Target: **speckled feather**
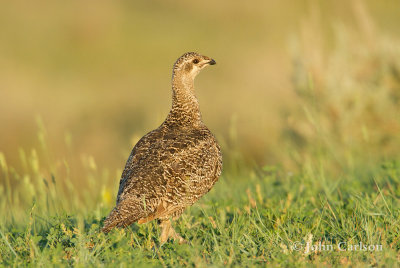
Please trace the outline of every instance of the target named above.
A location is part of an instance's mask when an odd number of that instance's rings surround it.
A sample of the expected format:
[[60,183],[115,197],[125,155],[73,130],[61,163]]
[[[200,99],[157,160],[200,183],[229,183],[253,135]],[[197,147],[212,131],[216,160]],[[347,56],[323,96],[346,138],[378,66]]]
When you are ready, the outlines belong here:
[[222,167],[222,157],[220,149],[214,136],[202,121],[196,96],[195,98],[193,80],[201,69],[210,64],[215,64],[215,60],[189,51],[180,57],[175,63],[173,69],[172,87],[173,95],[172,108],[166,119],[160,127],[150,132],[140,139],[133,149],[121,177],[116,206],[111,212],[104,222],[103,232],[108,232],[115,227],[125,227],[135,222],[143,223],[155,219],[165,220],[179,217],[186,207],[190,206],[211,189],[220,176]]

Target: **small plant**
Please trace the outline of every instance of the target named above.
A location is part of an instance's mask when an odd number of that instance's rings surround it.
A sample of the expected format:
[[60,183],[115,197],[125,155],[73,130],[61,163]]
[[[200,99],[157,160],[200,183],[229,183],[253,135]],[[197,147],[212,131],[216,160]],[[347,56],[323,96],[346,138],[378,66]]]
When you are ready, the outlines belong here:
[[355,14],[359,24],[358,32],[348,30],[338,23],[334,25],[334,43],[329,47],[316,37],[321,34],[318,27],[320,21],[317,16],[304,24],[301,38],[302,42],[293,43],[294,58],[292,83],[300,104],[294,111],[286,111],[284,115],[286,127],[282,131],[283,140],[287,142],[293,161],[300,167],[307,163],[311,163],[316,166],[322,166],[331,172],[342,171],[355,168],[387,158],[396,157],[400,144],[400,107],[399,103],[400,91],[400,66],[397,60],[400,56],[400,51],[392,45],[397,42],[374,29],[372,20],[361,5],[355,5]]

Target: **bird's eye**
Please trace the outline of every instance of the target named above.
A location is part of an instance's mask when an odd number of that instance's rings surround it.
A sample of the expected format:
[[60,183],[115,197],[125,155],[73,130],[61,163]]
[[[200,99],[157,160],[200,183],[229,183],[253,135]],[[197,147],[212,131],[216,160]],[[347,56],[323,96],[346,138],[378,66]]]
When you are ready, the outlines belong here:
[[199,60],[198,59],[194,59],[193,62],[195,64],[199,63]]

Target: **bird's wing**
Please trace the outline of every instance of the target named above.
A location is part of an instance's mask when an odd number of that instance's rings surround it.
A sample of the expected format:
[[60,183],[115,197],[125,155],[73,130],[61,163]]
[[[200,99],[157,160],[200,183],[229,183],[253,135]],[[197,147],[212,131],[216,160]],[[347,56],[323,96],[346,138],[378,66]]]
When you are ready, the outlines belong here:
[[[192,204],[211,189],[221,173],[222,161],[220,149],[214,137],[208,129],[202,130],[192,130],[188,133],[182,132],[157,133],[151,132],[142,138],[133,149],[122,175],[117,201],[116,209],[128,199],[130,204],[141,204],[130,211],[134,219],[138,214],[146,215],[141,222],[145,222],[145,218],[151,219],[166,216]],[[141,211],[137,211],[140,207]]]
[[173,140],[167,144],[163,157],[162,165],[165,177],[169,178],[166,193],[164,199],[171,207],[185,207],[191,205],[203,195],[209,191],[217,180],[221,173],[222,167],[222,158],[220,149],[214,137],[208,129],[195,130],[188,134],[184,138]]
[[158,156],[161,145],[162,135],[163,135],[159,129],[157,129],[148,133],[139,140],[132,150],[121,176],[117,198],[117,204],[119,203],[123,195],[130,187],[134,181],[139,179],[139,173],[144,170],[151,170],[155,163],[156,164]]

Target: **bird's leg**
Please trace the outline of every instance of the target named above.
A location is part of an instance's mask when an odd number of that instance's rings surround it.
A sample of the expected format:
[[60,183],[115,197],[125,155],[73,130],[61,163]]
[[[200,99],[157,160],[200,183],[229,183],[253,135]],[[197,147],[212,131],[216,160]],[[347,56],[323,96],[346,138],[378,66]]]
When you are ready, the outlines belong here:
[[186,240],[181,237],[173,228],[169,219],[165,220],[162,220],[160,224],[161,229],[160,244],[163,245],[170,237],[174,239],[176,242],[176,239],[179,243],[180,244],[186,243]]
[[163,220],[165,221],[161,221],[159,225],[160,225],[161,229],[160,244],[161,245],[162,245],[168,240],[171,226],[171,224],[169,220]]

